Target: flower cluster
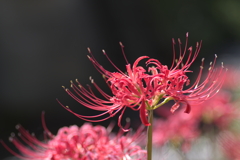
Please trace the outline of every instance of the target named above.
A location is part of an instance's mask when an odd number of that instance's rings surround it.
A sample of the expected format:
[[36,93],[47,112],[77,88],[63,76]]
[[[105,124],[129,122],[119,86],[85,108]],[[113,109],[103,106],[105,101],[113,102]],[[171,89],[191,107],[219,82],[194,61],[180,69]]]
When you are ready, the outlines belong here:
[[229,158],[233,160],[239,160],[240,158],[240,149],[239,151],[240,143],[240,136],[232,133],[230,132],[225,132],[221,134],[218,139],[221,146],[222,150],[228,158]]
[[[105,99],[99,98],[92,92],[91,88],[87,89],[84,87],[76,80],[76,84],[71,81],[71,86],[72,90],[63,87],[68,94],[79,103],[91,109],[104,112],[94,116],[86,116],[75,113],[67,107],[65,107],[66,109],[78,117],[85,120],[93,122],[104,120],[114,116],[119,112],[121,112],[119,118],[118,125],[123,129],[121,125],[121,120],[126,107],[140,112],[140,119],[144,125],[149,126],[150,124],[147,119],[148,115],[147,110],[153,110],[161,106],[171,100],[175,100],[175,103],[170,110],[173,112],[183,103],[186,107],[185,112],[189,113],[191,109],[189,105],[197,105],[202,103],[216,94],[221,86],[224,78],[223,65],[219,70],[214,69],[217,55],[209,67],[207,77],[200,84],[202,73],[204,60],[203,58],[199,73],[196,80],[188,89],[183,89],[191,83],[187,75],[188,72],[192,72],[189,68],[196,59],[202,44],[197,42],[195,52],[190,46],[188,49],[188,32],[186,35],[186,43],[184,48],[182,50],[181,42],[178,38],[180,52],[178,58],[175,49],[175,42],[173,38],[173,61],[171,67],[164,65],[156,59],[150,58],[147,56],[141,56],[132,65],[128,63],[123,50],[124,46],[120,43],[127,65],[126,66],[126,72],[121,71],[110,59],[104,50],[102,51],[112,65],[116,68],[117,72],[111,72],[102,67],[94,57],[89,49],[89,55],[88,57],[95,67],[105,78],[108,85],[112,92],[112,95],[109,95],[100,89],[100,88],[91,78],[91,82],[94,86]],[[139,62],[146,59],[146,68],[139,66]]]
[[110,134],[108,130],[101,126],[93,126],[89,123],[85,123],[81,128],[75,125],[68,127],[60,128],[56,136],[51,134],[44,124],[45,131],[47,134],[49,139],[44,142],[39,141],[36,137],[27,132],[22,126],[18,125],[17,128],[19,130],[21,141],[14,135],[9,139],[23,155],[18,154],[11,149],[2,141],[0,141],[7,150],[17,157],[26,160],[133,160],[146,160],[146,151],[141,149],[141,147],[136,144],[140,137],[142,130],[140,130],[133,136],[127,135],[123,135],[121,130],[117,135]]
[[[229,110],[229,108],[227,108],[219,109],[217,105],[215,108],[215,111],[220,109],[220,113],[223,113],[216,116],[220,118],[219,119],[218,121],[214,121],[217,125],[223,128],[223,132],[220,133],[218,137],[218,143],[220,146],[225,156],[230,159],[236,160],[240,159],[240,153],[239,149],[240,145],[240,128],[239,124],[240,120],[240,112],[239,103],[240,105],[239,97],[240,89],[239,91],[240,73],[239,67],[237,70],[238,65],[237,67],[230,66],[230,72],[227,73],[227,77],[223,85],[223,89],[228,91],[228,94],[232,96],[226,96],[225,94],[225,97],[229,97],[230,102],[229,105],[233,106],[235,110]],[[230,123],[228,122],[232,122],[231,125],[226,125]],[[220,103],[222,102],[224,101],[220,101]],[[225,127],[228,126],[228,128]]]
[[[63,87],[66,92],[75,100],[82,105],[91,109],[102,112],[97,115],[86,115],[78,114],[57,100],[64,108],[78,117],[84,120],[92,122],[99,122],[110,118],[119,113],[118,125],[122,130],[116,135],[110,134],[109,130],[101,126],[93,126],[87,122],[81,127],[75,126],[65,127],[61,128],[55,136],[47,128],[43,119],[43,126],[46,136],[46,140],[42,142],[28,132],[20,125],[17,126],[20,138],[14,135],[10,137],[10,141],[14,144],[21,154],[16,153],[2,141],[0,141],[5,148],[14,155],[22,159],[29,160],[132,160],[130,159],[139,160],[151,159],[152,155],[152,129],[153,131],[153,142],[157,145],[162,145],[169,141],[176,145],[180,146],[186,151],[192,141],[196,139],[200,134],[199,126],[200,122],[211,123],[222,129],[226,129],[236,116],[235,111],[229,101],[230,97],[221,94],[212,99],[212,101],[207,101],[218,93],[223,84],[226,74],[223,63],[221,67],[216,68],[216,54],[214,60],[210,64],[207,75],[203,78],[204,59],[202,59],[201,66],[195,81],[191,82],[187,74],[193,72],[189,69],[196,59],[200,51],[202,42],[197,42],[194,51],[193,47],[188,47],[188,34],[187,32],[185,46],[178,38],[179,54],[176,54],[176,42],[172,38],[173,50],[173,58],[171,67],[164,65],[156,59],[145,56],[140,57],[131,65],[128,61],[124,52],[124,47],[120,41],[121,48],[126,64],[126,71],[120,70],[108,56],[103,49],[103,53],[108,60],[116,70],[116,72],[110,72],[101,65],[97,61],[88,47],[88,57],[96,69],[101,73],[110,89],[112,94],[105,93],[90,76],[91,83],[102,96],[100,98],[95,94],[90,86],[84,88],[78,80],[75,82],[71,81],[70,89]],[[121,122],[125,111],[128,108],[138,112],[141,121],[145,126],[149,126],[148,131],[148,137],[147,150],[142,150],[140,146],[136,144],[143,130],[139,130],[132,136],[123,132],[129,130],[127,126],[123,127]],[[157,125],[152,126],[153,114],[154,110],[169,102],[173,101],[170,111],[175,112],[180,106],[184,106],[180,111],[167,117],[167,120],[155,120]],[[186,113],[193,113],[189,115],[183,115],[182,110]],[[145,61],[145,66],[140,65],[141,61]],[[194,105],[198,107],[190,108]]]
[[174,114],[170,115],[167,119],[168,120],[159,119],[155,119],[154,124],[159,124],[153,126],[153,145],[158,148],[159,147],[164,145],[168,142],[169,142],[175,146],[181,148],[182,151],[188,151],[190,147],[192,142],[198,138],[200,134],[200,131],[198,130],[199,120],[193,112],[190,113],[192,114],[184,114],[183,112],[179,111]]
[[153,128],[153,144],[157,147],[162,146],[166,143],[169,142],[174,145],[181,148],[183,151],[187,151],[191,147],[191,143],[198,138],[203,134],[207,133],[212,132],[217,135],[226,130],[230,130],[232,126],[239,117],[240,113],[231,100],[231,93],[224,91],[220,91],[216,96],[209,100],[197,106],[192,109],[191,114],[185,115],[180,111],[173,113],[175,114],[170,114],[163,110],[167,109],[164,107],[157,110],[155,112],[166,119],[161,118],[155,119],[155,124]]
[[[159,147],[165,145],[166,143],[170,143],[180,148],[185,152],[189,150],[193,143],[197,139],[202,135],[208,136],[210,135],[216,138],[218,137],[220,143],[223,149],[227,156],[234,156],[237,154],[240,158],[240,154],[233,149],[239,142],[238,133],[235,133],[239,125],[240,116],[238,98],[239,100],[239,95],[235,94],[237,91],[238,83],[234,83],[230,84],[229,82],[239,81],[239,75],[235,76],[235,74],[240,72],[236,70],[235,72],[228,72],[226,75],[227,79],[223,84],[224,88],[215,96],[211,99],[205,102],[200,104],[193,108],[190,114],[184,115],[181,110],[172,114],[167,110],[168,106],[157,109],[156,113],[163,118],[155,119],[154,123],[159,125],[154,125],[153,130],[153,143],[155,147]],[[229,152],[230,149],[233,152]]]

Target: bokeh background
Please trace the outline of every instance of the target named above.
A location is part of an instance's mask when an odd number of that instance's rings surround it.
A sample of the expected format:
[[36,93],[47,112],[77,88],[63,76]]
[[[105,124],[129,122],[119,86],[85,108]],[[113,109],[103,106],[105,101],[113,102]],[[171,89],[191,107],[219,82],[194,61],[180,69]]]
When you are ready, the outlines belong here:
[[[163,0],[149,1],[138,0],[120,1],[105,0],[101,1],[58,0],[44,1],[26,1],[0,1],[0,86],[0,138],[10,145],[8,138],[11,132],[16,132],[14,126],[20,123],[31,132],[42,134],[41,119],[41,111],[47,112],[45,117],[48,128],[54,133],[62,126],[74,124],[82,125],[83,121],[63,109],[57,102],[56,97],[65,105],[69,105],[75,112],[87,115],[94,114],[70,98],[64,91],[61,86],[69,87],[69,80],[78,78],[82,84],[90,84],[88,77],[92,76],[103,89],[109,92],[104,82],[87,57],[87,47],[90,47],[95,57],[103,66],[112,71],[115,71],[100,50],[105,49],[110,58],[119,68],[124,70],[125,62],[119,44],[119,40],[124,44],[127,57],[130,62],[134,62],[139,56],[146,55],[158,59],[165,64],[171,64],[172,58],[172,38],[181,38],[184,43],[186,31],[190,35],[189,43],[194,46],[197,41],[203,40],[203,45],[198,59],[192,68],[198,70],[202,56],[210,63],[216,53],[220,59],[218,63],[223,60],[225,64],[232,63],[231,57],[237,62],[238,58],[240,35],[240,2],[236,0],[223,0],[201,1],[192,0],[172,1]],[[125,116],[132,116],[132,124],[139,124],[138,114],[130,111]],[[0,145],[0,160],[11,155]],[[102,125],[107,125],[110,121],[105,121]]]

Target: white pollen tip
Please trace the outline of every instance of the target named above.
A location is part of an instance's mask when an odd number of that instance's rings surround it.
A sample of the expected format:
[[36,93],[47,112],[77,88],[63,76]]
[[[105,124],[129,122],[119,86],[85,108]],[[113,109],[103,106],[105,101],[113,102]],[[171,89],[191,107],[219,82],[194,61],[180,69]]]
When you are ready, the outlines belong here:
[[215,54],[215,58],[217,58],[217,54]]
[[91,79],[91,83],[94,83],[94,79]]
[[178,43],[181,44],[181,41],[179,37],[178,39]]
[[189,36],[189,32],[187,32],[186,35],[187,38]]
[[10,135],[11,137],[15,137],[15,133],[12,132]]
[[121,41],[120,43],[119,41],[119,45],[122,47],[124,47]]
[[86,56],[90,59],[92,58],[88,55]]
[[72,79],[71,81],[70,79],[70,83],[73,83]]
[[103,54],[107,54],[106,53],[104,49],[102,50]]
[[206,58],[202,58],[201,62],[202,60],[202,63],[205,59]]
[[87,49],[90,54],[91,52],[91,51],[89,47]]
[[14,127],[18,130],[19,129],[21,125],[19,124]]
[[196,47],[200,46],[199,45],[199,42],[196,42]]
[[69,106],[67,106],[65,107],[69,109]]
[[92,80],[92,77],[90,75],[89,80]]
[[126,122],[130,122],[131,120],[128,116],[126,119]]
[[201,66],[199,67],[202,69],[205,67]]
[[65,89],[65,86],[62,86],[63,89]]
[[9,141],[12,142],[13,140],[13,138],[11,137],[9,137]]
[[210,62],[210,65],[212,65],[212,62]]
[[78,79],[75,79],[76,82],[78,82]]

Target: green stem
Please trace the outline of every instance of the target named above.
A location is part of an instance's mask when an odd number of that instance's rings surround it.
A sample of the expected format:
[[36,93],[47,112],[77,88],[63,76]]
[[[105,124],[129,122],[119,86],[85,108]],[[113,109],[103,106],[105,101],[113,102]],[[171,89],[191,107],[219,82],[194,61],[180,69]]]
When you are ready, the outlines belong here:
[[152,135],[153,121],[153,110],[149,110],[149,114],[148,117],[149,123],[152,125],[148,126],[147,135],[148,133],[147,148],[147,154],[148,156],[147,160],[152,160]]
[[163,101],[159,104],[154,106],[153,109],[154,110],[167,103],[171,100],[173,100],[173,98],[171,97],[167,97],[169,98],[164,99],[164,101]]

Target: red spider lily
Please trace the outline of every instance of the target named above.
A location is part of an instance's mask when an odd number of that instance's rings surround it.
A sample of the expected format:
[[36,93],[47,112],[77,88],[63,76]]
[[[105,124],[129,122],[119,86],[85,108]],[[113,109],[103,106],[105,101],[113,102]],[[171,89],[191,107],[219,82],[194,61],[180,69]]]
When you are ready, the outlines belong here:
[[236,67],[232,66],[228,66],[229,70],[226,76],[223,86],[223,88],[232,91],[230,92],[234,92],[238,90],[239,90],[240,82],[240,70]]
[[199,137],[200,133],[199,129],[198,131],[199,116],[195,114],[192,114],[182,115],[186,113],[184,113],[179,111],[174,114],[171,114],[166,120],[160,119],[155,119],[155,120],[154,124],[158,124],[153,126],[153,145],[157,147],[162,146],[166,143],[169,142],[176,146],[180,148],[184,151],[188,151],[190,149],[191,143]]
[[140,128],[133,137],[129,134],[125,135],[124,136],[122,130],[116,135],[110,133],[111,127],[107,128],[107,129],[101,126],[93,126],[89,123],[85,123],[81,128],[75,125],[68,127],[64,127],[58,130],[57,135],[53,135],[46,127],[44,120],[43,123],[44,129],[48,139],[43,142],[39,141],[36,137],[27,132],[22,126],[18,125],[17,128],[20,133],[20,138],[17,138],[15,135],[10,138],[10,140],[16,147],[21,153],[21,154],[16,153],[10,148],[1,140],[0,143],[11,153],[17,157],[21,159],[28,160],[134,160],[146,160],[146,151],[141,149],[141,147],[136,144],[140,137],[143,130]]
[[221,91],[220,93],[210,100],[203,103],[198,107],[195,108],[197,109],[193,112],[200,112],[197,114],[201,114],[202,122],[208,125],[212,125],[213,127],[217,127],[220,131],[224,130],[228,130],[234,123],[238,118],[239,120],[239,112],[238,110],[230,100],[233,97],[227,92],[225,92]]
[[228,158],[234,160],[239,160],[240,158],[240,149],[239,151],[240,145],[240,138],[239,134],[234,134],[230,132],[226,131],[222,133],[218,138],[220,145],[223,151]]
[[[179,145],[181,145],[177,147],[182,147],[183,151],[187,151],[191,145],[191,143],[195,140],[202,134],[207,131],[209,133],[209,129],[213,129],[218,134],[224,131],[231,129],[233,124],[239,119],[239,112],[235,106],[231,102],[231,94],[228,92],[224,92],[222,89],[216,96],[209,100],[197,106],[192,108],[191,113],[192,114],[182,115],[185,114],[181,111],[185,108],[182,108],[173,114],[168,114],[165,110],[164,119],[155,119],[154,124],[158,124],[153,126],[153,144],[157,146],[161,146],[168,142]],[[164,111],[165,107],[162,107],[156,110],[161,116]]]
[[[109,113],[109,116],[105,118],[98,120],[90,120],[92,122],[96,122],[105,120],[115,115],[121,110],[121,116],[120,114],[118,124],[122,129],[121,122],[122,116],[127,106],[128,107],[134,110],[140,110],[140,117],[142,121],[146,126],[150,125],[147,120],[147,113],[146,111],[147,105],[151,105],[153,96],[159,96],[158,92],[151,84],[151,79],[144,68],[138,65],[139,61],[143,59],[148,58],[147,56],[142,56],[137,59],[133,65],[133,67],[129,64],[126,65],[127,73],[124,73],[117,68],[111,61],[109,58],[109,60],[119,72],[110,72],[104,69],[93,57],[89,57],[89,58],[95,66],[99,72],[103,74],[114,96],[111,96],[102,91],[98,85],[91,79],[92,83],[96,88],[106,99],[106,100],[101,99],[95,96],[91,89],[88,90],[81,85],[76,79],[77,85],[71,82],[71,87],[76,94],[76,95],[72,93],[69,89],[65,89],[66,92],[78,102],[83,105],[89,108],[100,111],[105,111],[104,113],[94,116],[85,116],[77,114],[73,112],[68,108],[65,108],[80,118],[87,120],[90,118],[94,118],[103,116]],[[91,54],[90,49],[89,52]]]
[[[223,73],[224,68],[223,66],[219,69],[215,69],[216,60],[217,56],[215,55],[214,61],[210,63],[210,66],[208,70],[208,73],[204,81],[200,84],[203,69],[204,59],[202,59],[202,64],[201,64],[199,73],[194,83],[187,89],[183,89],[190,84],[190,80],[185,73],[192,72],[189,68],[196,59],[199,53],[201,46],[201,42],[196,44],[196,49],[193,53],[192,46],[187,49],[188,39],[188,32],[186,35],[186,41],[185,46],[182,52],[181,42],[178,38],[180,53],[178,59],[175,60],[176,54],[175,51],[175,42],[173,38],[173,61],[172,65],[169,70],[166,65],[162,65],[159,61],[154,59],[150,59],[147,63],[153,63],[156,65],[155,74],[153,75],[164,74],[163,80],[161,80],[162,87],[162,91],[164,95],[163,98],[167,98],[172,99],[176,102],[171,108],[171,112],[174,112],[180,105],[182,103],[186,105],[185,113],[189,113],[191,109],[189,104],[196,105],[200,104],[214,96],[219,90],[223,84],[226,73]],[[174,66],[174,59],[176,63]],[[186,54],[188,49],[188,55]]]
[[[121,120],[126,108],[130,108],[140,112],[140,119],[144,125],[149,126],[150,124],[147,119],[147,110],[152,110],[157,108],[171,100],[175,100],[175,104],[172,107],[171,111],[173,112],[182,104],[186,104],[186,108],[185,112],[190,113],[190,105],[197,105],[214,96],[222,86],[224,74],[223,73],[223,67],[218,71],[214,69],[216,61],[216,55],[214,61],[210,65],[208,74],[205,80],[201,83],[200,83],[203,67],[204,60],[202,60],[202,64],[197,78],[193,85],[187,89],[183,88],[191,83],[186,73],[191,72],[189,68],[195,60],[201,48],[201,42],[197,43],[195,53],[190,46],[187,50],[188,36],[188,32],[186,35],[186,42],[183,52],[182,50],[181,41],[178,39],[180,51],[178,60],[176,60],[175,46],[175,42],[173,39],[173,62],[171,67],[164,65],[155,59],[151,59],[147,56],[141,56],[134,62],[132,66],[127,61],[123,50],[124,46],[120,43],[124,57],[127,63],[126,68],[126,73],[122,71],[114,64],[103,50],[104,54],[112,65],[116,68],[117,72],[112,72],[108,71],[101,66],[93,56],[89,48],[88,50],[90,55],[88,57],[95,67],[105,78],[108,85],[111,90],[113,95],[109,95],[102,91],[98,85],[90,78],[92,83],[98,91],[102,94],[105,99],[102,99],[95,96],[90,87],[86,90],[77,80],[75,85],[71,80],[71,85],[72,91],[63,87],[67,93],[79,103],[93,110],[103,111],[102,114],[91,116],[86,116],[75,113],[67,107],[63,107],[81,119],[93,122],[102,121],[114,116],[119,112],[121,112],[119,118],[118,124],[122,129]],[[140,61],[145,59],[147,59],[146,64],[147,70],[138,65]],[[95,118],[100,118],[96,120]]]

